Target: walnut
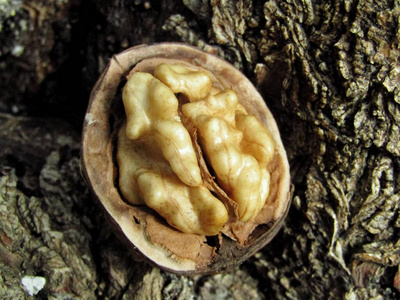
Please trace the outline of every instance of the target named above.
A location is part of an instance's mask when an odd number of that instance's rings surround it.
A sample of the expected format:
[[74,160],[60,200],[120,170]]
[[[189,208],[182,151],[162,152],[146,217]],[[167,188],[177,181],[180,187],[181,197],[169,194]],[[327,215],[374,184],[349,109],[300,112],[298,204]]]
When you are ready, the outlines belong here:
[[219,272],[238,265],[270,241],[280,228],[289,208],[291,192],[289,166],[276,123],[261,97],[248,79],[228,63],[214,56],[181,44],[164,43],[149,46],[145,45],[132,48],[114,56],[93,89],[85,121],[82,143],[82,154],[85,174],[93,192],[99,200],[120,236],[137,252],[153,263],[167,270],[182,274],[194,274]]

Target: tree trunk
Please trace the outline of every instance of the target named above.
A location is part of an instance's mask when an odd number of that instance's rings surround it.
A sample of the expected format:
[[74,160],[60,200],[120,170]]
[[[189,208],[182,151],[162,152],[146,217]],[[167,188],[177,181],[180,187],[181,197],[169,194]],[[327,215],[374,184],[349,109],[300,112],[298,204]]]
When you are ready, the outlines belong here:
[[[30,299],[25,280],[30,277],[45,278],[46,283],[35,296],[41,299],[333,299],[394,299],[400,297],[400,213],[400,139],[400,63],[400,2],[391,0],[328,1],[186,0],[179,1],[77,0],[55,1],[11,0],[0,2],[0,293],[3,299]],[[138,262],[110,230],[99,206],[92,198],[80,172],[80,132],[91,88],[110,57],[128,47],[145,43],[149,44],[164,41],[179,41],[216,53],[244,72],[258,88],[277,119],[290,161],[294,192],[293,203],[284,227],[271,243],[233,272],[211,276],[185,277],[164,272],[144,262]]]

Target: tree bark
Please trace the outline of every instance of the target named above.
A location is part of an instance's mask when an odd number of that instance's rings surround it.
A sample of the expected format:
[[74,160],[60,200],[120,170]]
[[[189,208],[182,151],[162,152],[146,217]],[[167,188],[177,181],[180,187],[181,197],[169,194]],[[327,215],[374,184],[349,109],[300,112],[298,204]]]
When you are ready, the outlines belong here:
[[[392,0],[326,1],[188,0],[160,1],[96,0],[38,1],[20,1],[0,2],[0,192],[0,295],[5,299],[32,299],[21,279],[30,276],[45,278],[46,283],[35,296],[40,299],[293,299],[395,299],[400,297],[399,183],[400,149],[399,133],[400,119],[400,33],[400,2]],[[80,132],[90,91],[109,58],[130,46],[163,41],[179,41],[216,53],[244,72],[254,82],[277,119],[290,161],[294,192],[293,203],[284,227],[271,243],[242,265],[229,273],[194,277],[176,276],[136,260],[111,231],[98,204],[93,200],[80,172]]]

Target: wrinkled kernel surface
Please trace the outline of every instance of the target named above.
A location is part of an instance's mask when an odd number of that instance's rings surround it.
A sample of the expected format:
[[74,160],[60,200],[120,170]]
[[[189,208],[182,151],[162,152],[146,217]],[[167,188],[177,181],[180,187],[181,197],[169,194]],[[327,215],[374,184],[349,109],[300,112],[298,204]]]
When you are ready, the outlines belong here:
[[[154,76],[148,73],[134,72],[130,77],[123,90],[123,101],[127,118],[126,124],[119,132],[117,158],[120,172],[119,183],[121,192],[127,201],[136,204],[145,204],[156,211],[172,226],[183,232],[207,235],[214,235],[220,232],[228,221],[227,203],[223,203],[205,187],[190,133],[181,121],[180,115],[185,117],[185,125],[196,128],[205,157],[215,174],[217,183],[233,201],[237,203],[236,219],[242,221],[250,221],[256,217],[265,203],[269,191],[270,177],[267,166],[274,154],[274,143],[268,131],[254,116],[248,115],[244,107],[239,104],[237,94],[231,89],[222,90],[212,85],[212,80],[206,71],[193,70],[183,65],[173,64],[161,64],[154,69]],[[185,94],[187,103],[179,103],[176,94]]]
[[178,114],[178,100],[172,91],[168,87],[148,73],[135,72],[128,81],[123,90],[123,101],[127,116],[127,126],[126,133],[129,139],[135,140],[150,135],[156,136],[155,140],[161,150],[166,160],[170,163],[171,167],[179,178],[186,184],[192,186],[200,185],[202,181],[196,155],[193,148],[189,134],[180,121]]

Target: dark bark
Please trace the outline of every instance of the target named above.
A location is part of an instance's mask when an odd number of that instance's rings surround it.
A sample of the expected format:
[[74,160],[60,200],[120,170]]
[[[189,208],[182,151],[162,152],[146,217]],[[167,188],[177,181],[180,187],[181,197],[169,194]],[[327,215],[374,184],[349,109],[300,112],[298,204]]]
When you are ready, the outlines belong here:
[[[399,74],[399,3],[395,1],[366,0],[354,1],[218,1],[214,0],[136,1],[53,0],[49,1],[0,1],[0,121],[0,293],[4,298],[21,299],[30,298],[20,280],[27,274],[46,278],[46,284],[36,297],[43,298],[80,299],[109,298],[142,299],[209,298],[224,299],[311,299],[341,298],[352,299],[394,299],[400,297],[399,192],[400,121]],[[290,159],[295,190],[293,204],[283,229],[269,245],[231,273],[191,278],[173,275],[135,260],[110,230],[97,203],[92,200],[80,173],[80,130],[91,88],[108,60],[113,54],[133,45],[171,40],[184,42],[209,51],[213,50],[243,71],[259,88],[278,122]]]

